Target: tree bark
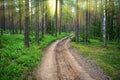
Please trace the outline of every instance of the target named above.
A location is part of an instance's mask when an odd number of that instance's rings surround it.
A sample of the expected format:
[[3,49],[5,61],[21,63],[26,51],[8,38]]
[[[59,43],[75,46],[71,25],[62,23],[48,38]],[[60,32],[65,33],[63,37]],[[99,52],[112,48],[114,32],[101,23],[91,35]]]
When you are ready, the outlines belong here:
[[1,9],[0,7],[1,11],[0,9],[1,14],[0,12],[1,16],[0,14],[1,18],[0,16],[1,20],[1,26],[0,24],[1,28],[1,35],[3,35],[3,30],[5,30],[5,11],[4,0],[1,0]]
[[76,18],[77,18],[75,31],[75,39],[77,44],[79,41],[79,21],[78,17],[79,19],[78,14],[79,14],[78,11],[78,0],[76,0]]
[[39,44],[39,2],[40,1],[36,0],[36,28],[35,26],[36,30],[35,33],[36,31],[36,43]]
[[107,44],[106,43],[106,0],[104,0],[105,4],[104,5],[104,9],[103,22],[103,36],[104,46],[105,48]]
[[44,38],[44,18],[45,17],[44,13],[45,15],[44,11],[45,13],[44,8],[44,0],[43,1],[43,9],[42,20],[42,31],[41,29],[42,33],[42,38]]
[[29,29],[28,31],[29,25],[29,0],[25,0],[25,21],[24,34],[24,45],[25,47],[29,47]]
[[19,0],[19,28],[20,32],[19,32],[21,35],[22,31],[22,0]]
[[120,2],[119,0],[119,4],[118,17],[118,28],[117,32],[118,36],[117,34],[118,40],[118,46],[120,49]]
[[61,0],[60,7],[60,24],[59,33],[61,36],[62,26],[62,2]]
[[11,26],[10,24],[11,28],[11,34],[14,34],[14,28],[15,30],[14,21],[14,9],[15,9],[14,5],[14,1],[10,0],[10,4],[9,2],[10,6],[9,4],[10,8],[11,18]]
[[57,29],[58,25],[57,22],[57,18],[58,10],[57,12],[58,8],[57,10],[58,6],[58,0],[56,0],[56,4],[55,17],[55,35],[57,38]]
[[89,20],[89,16],[88,13],[89,15],[88,10],[89,12],[88,7],[88,0],[87,0],[86,5],[86,24],[84,30],[84,42],[86,43],[88,40],[88,28]]

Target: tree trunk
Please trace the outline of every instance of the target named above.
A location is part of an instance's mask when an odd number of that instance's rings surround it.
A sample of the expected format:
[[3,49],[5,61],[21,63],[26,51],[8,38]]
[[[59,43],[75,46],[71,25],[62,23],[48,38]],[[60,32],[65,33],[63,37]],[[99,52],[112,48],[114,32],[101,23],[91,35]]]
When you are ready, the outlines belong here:
[[16,33],[14,31],[14,13],[12,11],[12,17],[11,15],[12,19],[11,17],[11,22],[12,34]]
[[3,30],[5,30],[5,11],[4,0],[1,0],[1,10],[0,11],[1,11],[0,15],[1,13],[0,17],[1,15],[1,33],[3,36]]
[[36,30],[35,33],[36,31],[36,43],[39,44],[39,2],[40,1],[36,0],[36,28],[35,26]]
[[8,21],[9,33],[11,34],[12,33],[11,30],[12,30],[11,25],[11,0],[9,0],[7,1],[8,7],[7,5],[8,9]]
[[2,0],[0,2],[0,35],[3,35],[2,24]]
[[46,12],[45,17],[45,25],[46,23],[45,27],[46,25],[45,29],[45,33],[48,33],[49,35],[49,31],[48,31],[50,27],[48,24],[48,11],[47,2],[46,0],[45,7]]
[[59,31],[59,35],[61,35],[62,27],[62,1],[60,4],[60,24]]
[[44,0],[43,1],[43,9],[42,20],[42,31],[41,29],[42,33],[42,38],[44,38],[44,15],[45,17],[44,12]]
[[24,45],[25,47],[29,47],[29,32],[28,27],[29,29],[28,25],[29,27],[29,0],[25,0],[25,22],[24,35]]
[[19,28],[20,32],[19,32],[21,35],[22,31],[22,0],[19,0]]
[[89,15],[88,10],[89,12],[88,7],[88,0],[87,0],[86,5],[86,24],[84,30],[84,42],[86,43],[88,40],[88,36],[87,38],[88,33],[88,29],[89,19],[88,13]]
[[107,44],[106,43],[106,0],[104,0],[105,4],[104,5],[104,9],[103,22],[103,36],[104,46],[105,48]]
[[76,0],[76,8],[77,6],[76,11],[76,18],[77,18],[75,31],[75,38],[77,44],[79,41],[79,21],[78,17],[79,19],[78,14],[79,14],[78,11],[78,0]]
[[11,26],[10,24],[11,28],[11,33],[14,34],[14,11],[15,7],[14,6],[14,1],[10,0],[10,1],[9,5],[10,3],[9,7],[10,6],[11,18]]
[[58,26],[57,22],[57,18],[58,10],[57,12],[58,8],[57,10],[58,6],[57,7],[58,3],[58,0],[56,0],[56,4],[55,17],[55,35],[57,38],[57,28]]
[[118,36],[117,34],[118,40],[118,46],[120,49],[120,2],[119,0],[119,4],[118,17],[118,28],[117,32]]

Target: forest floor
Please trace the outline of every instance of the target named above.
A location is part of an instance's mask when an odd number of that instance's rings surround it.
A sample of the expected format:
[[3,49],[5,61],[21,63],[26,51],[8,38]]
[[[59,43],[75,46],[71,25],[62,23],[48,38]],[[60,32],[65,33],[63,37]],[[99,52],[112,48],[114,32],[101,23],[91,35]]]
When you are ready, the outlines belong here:
[[29,48],[25,48],[24,45],[24,35],[22,34],[5,34],[1,36],[0,37],[0,73],[3,73],[1,74],[0,75],[0,80],[35,80],[32,78],[32,74],[34,70],[38,64],[42,57],[42,53],[44,49],[45,48],[53,42],[58,39],[62,39],[61,38],[66,36],[70,34],[70,33],[67,34],[63,32],[62,31],[61,35],[59,35],[56,37],[49,34],[45,34],[44,37],[45,38],[40,38],[40,42],[39,45],[36,45],[35,38],[34,34],[32,34],[29,36],[30,42],[30,46]]
[[60,39],[54,42],[45,49],[42,59],[39,65],[38,64],[38,68],[35,70],[35,74],[34,75],[36,76],[37,80],[108,80],[108,78],[99,67],[95,67],[89,64],[82,56],[78,54],[77,50],[71,47],[70,44],[70,36],[67,36],[67,37]]

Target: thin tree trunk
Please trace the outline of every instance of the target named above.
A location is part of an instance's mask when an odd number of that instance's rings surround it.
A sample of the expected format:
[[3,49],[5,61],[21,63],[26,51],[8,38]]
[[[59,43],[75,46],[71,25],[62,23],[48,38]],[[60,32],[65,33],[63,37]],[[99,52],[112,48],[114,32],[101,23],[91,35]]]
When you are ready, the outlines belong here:
[[45,32],[48,33],[50,32],[48,31],[50,26],[48,24],[48,11],[47,2],[46,0],[45,7],[46,12],[45,17],[45,23],[46,25]]
[[[94,3],[95,7],[95,11],[94,13],[95,19],[94,17],[95,26],[96,28],[97,24],[97,6],[98,2],[97,4],[98,0],[95,0],[95,5]],[[95,28],[92,30],[94,30],[93,35],[95,39],[96,35]]]
[[86,43],[88,40],[88,36],[87,38],[88,32],[88,26],[89,22],[88,9],[88,0],[87,0],[86,5],[86,24],[84,30],[84,42]]
[[11,22],[12,34],[16,33],[14,31],[14,13],[12,11],[12,17],[11,15],[12,19],[11,17]]
[[2,0],[1,3],[1,35],[3,35],[3,30],[5,27],[5,11],[4,0]]
[[11,1],[12,0],[8,0],[7,2],[8,6],[7,5],[8,9],[8,21],[9,33],[11,34],[12,33],[11,30],[11,3],[10,5]]
[[28,27],[29,29],[28,25],[29,27],[29,0],[25,0],[25,22],[24,35],[24,45],[25,47],[29,47],[29,32]]
[[117,34],[118,40],[118,46],[120,49],[120,2],[119,0],[119,4],[118,17],[118,28],[117,32],[118,36]]
[[56,4],[55,17],[55,35],[57,38],[57,28],[58,26],[57,21],[57,17],[58,11],[57,10],[58,6],[57,8],[58,2],[58,0],[56,0]]
[[36,30],[36,43],[39,44],[39,2],[40,1],[36,0],[36,28],[35,26]]
[[105,4],[104,5],[104,14],[103,17],[104,15],[103,20],[103,35],[104,47],[106,47],[106,0],[104,0]]
[[2,0],[0,2],[0,31],[1,35],[3,35],[2,24]]
[[42,38],[44,38],[44,0],[43,1],[43,9],[42,20],[42,31],[41,29],[42,33]]
[[21,35],[22,31],[22,2],[23,1],[19,0],[19,28],[20,32],[19,32]]
[[62,26],[62,1],[60,4],[60,24],[59,33],[61,36]]
[[78,25],[79,21],[78,17],[79,19],[78,14],[78,0],[76,0],[76,8],[77,6],[76,11],[76,18],[77,18],[75,31],[75,38],[77,44],[79,41],[79,23]]
[[10,3],[9,7],[10,6],[11,18],[11,33],[14,34],[14,8],[15,10],[14,5],[14,1],[10,0],[10,1],[9,5]]

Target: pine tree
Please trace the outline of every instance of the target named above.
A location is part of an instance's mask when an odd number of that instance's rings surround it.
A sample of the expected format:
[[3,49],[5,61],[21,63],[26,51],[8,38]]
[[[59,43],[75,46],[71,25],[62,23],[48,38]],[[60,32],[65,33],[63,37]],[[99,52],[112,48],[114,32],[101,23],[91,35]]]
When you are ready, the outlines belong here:
[[29,0],[25,0],[25,21],[24,34],[24,45],[25,47],[29,47],[29,28],[28,30],[29,26]]

